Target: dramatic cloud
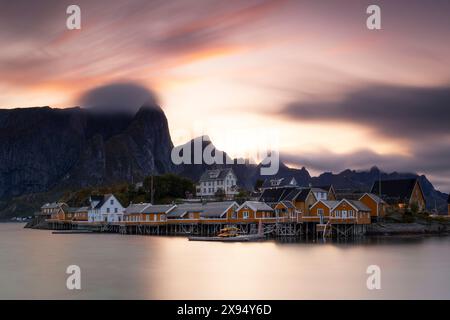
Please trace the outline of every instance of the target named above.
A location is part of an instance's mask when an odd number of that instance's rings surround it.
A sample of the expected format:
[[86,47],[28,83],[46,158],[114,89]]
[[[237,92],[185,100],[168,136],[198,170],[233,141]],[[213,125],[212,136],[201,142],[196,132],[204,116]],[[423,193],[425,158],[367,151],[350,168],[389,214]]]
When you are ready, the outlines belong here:
[[119,111],[136,112],[143,104],[151,106],[157,105],[157,100],[154,94],[148,89],[136,83],[124,82],[122,83],[114,83],[92,89],[84,94],[80,99],[81,106],[94,109],[98,111]]
[[369,127],[377,131],[377,134],[384,136],[399,137],[408,139],[427,136],[433,136],[437,138],[441,135],[450,135],[450,87],[428,88],[406,87],[373,85],[348,93],[342,101],[336,102],[322,102],[318,101],[306,103],[291,103],[280,112],[282,116],[291,117],[305,121],[344,122]]

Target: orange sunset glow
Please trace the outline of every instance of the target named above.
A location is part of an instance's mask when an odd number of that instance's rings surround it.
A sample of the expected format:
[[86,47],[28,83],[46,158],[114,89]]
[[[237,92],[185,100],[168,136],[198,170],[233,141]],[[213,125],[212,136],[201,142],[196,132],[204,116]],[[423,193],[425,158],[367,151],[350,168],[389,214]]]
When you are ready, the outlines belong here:
[[[81,8],[82,30],[67,30],[66,25],[66,9],[71,1],[1,1],[0,20],[0,108],[44,106],[64,108],[82,105],[82,96],[91,89],[116,82],[136,82],[153,91],[167,116],[174,146],[206,133],[217,147],[236,157],[244,156],[264,138],[263,132],[269,128],[277,132],[280,150],[286,163],[295,167],[307,167],[313,174],[347,169],[367,169],[374,165],[388,171],[402,169],[427,175],[434,184],[447,192],[450,187],[450,81],[449,2],[438,2],[432,7],[421,1],[376,1],[382,9],[382,30],[368,30],[366,26],[366,7],[374,1],[326,1],[262,0],[223,1],[205,0],[163,1],[75,1]],[[406,107],[397,110],[398,103],[405,103]]]

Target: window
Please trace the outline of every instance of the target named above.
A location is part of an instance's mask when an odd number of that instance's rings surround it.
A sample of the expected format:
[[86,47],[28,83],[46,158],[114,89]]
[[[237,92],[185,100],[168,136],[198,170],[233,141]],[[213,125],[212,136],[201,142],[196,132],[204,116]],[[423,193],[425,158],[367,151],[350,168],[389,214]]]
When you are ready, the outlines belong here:
[[107,208],[107,213],[110,213],[110,208]]
[[114,208],[114,213],[118,213],[118,208]]
[[324,214],[324,210],[321,208],[320,207],[317,211],[317,213],[319,216]]
[[248,219],[249,215],[248,211],[243,211],[243,219]]
[[112,198],[110,201],[111,206],[112,205],[114,205],[114,200]]

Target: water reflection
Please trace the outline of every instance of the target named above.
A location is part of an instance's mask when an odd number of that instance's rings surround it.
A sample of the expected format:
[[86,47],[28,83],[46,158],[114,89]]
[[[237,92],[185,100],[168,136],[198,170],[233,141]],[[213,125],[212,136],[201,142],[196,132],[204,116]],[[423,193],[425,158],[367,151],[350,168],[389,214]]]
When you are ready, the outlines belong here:
[[[305,241],[282,239],[251,243],[218,243],[190,242],[184,237],[123,236],[115,234],[104,234],[54,235],[47,231],[21,229],[19,224],[0,224],[0,298],[34,298],[137,299],[332,299],[450,298],[450,271],[449,237],[364,238],[345,242],[313,240]],[[65,288],[65,268],[70,264],[78,264],[82,270],[82,291],[70,291]],[[382,272],[382,290],[371,291],[366,288],[367,266],[373,264],[380,265]]]

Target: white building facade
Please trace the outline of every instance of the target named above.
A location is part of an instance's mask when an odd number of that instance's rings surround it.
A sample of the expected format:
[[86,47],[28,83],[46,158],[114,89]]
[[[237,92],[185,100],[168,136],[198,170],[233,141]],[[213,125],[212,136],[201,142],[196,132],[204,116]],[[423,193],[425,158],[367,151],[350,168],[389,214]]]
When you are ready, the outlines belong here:
[[230,198],[238,194],[237,180],[236,176],[231,168],[222,169],[208,170],[203,173],[197,186],[197,196],[204,197],[214,197],[221,190],[226,197]]
[[92,196],[90,199],[90,205],[88,211],[88,222],[120,222],[124,220],[124,208],[115,196],[111,194],[100,196]]

